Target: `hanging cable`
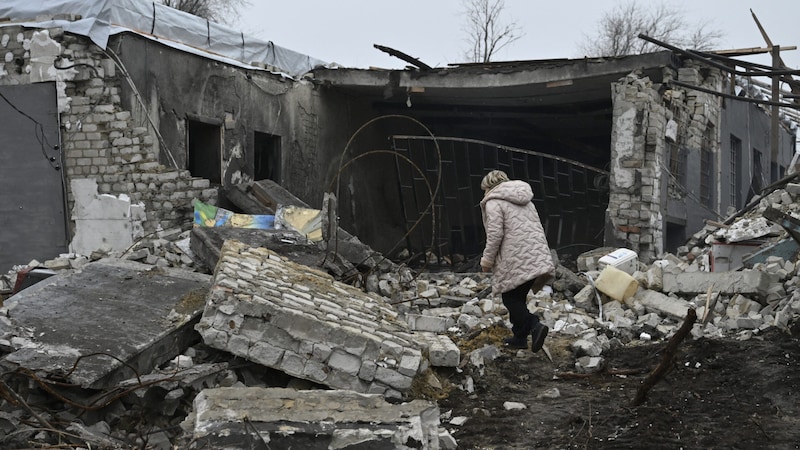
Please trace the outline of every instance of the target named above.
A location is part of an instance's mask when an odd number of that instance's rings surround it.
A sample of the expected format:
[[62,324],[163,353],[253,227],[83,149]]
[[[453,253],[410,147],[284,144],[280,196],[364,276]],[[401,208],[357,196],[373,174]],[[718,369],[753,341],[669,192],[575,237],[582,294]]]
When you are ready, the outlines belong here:
[[51,145],[48,140],[44,129],[44,125],[33,117],[18,107],[12,102],[0,91],[0,98],[4,101],[14,110],[34,123],[34,136],[39,143],[41,152],[44,158],[54,170],[61,170],[61,166],[59,158],[47,154],[47,147],[57,152],[61,150],[60,145]]
[[180,169],[172,153],[167,145],[154,121],[148,112],[147,105],[132,79],[129,73],[119,57],[109,46],[104,51],[110,58],[115,65],[122,73],[125,79],[129,85],[141,107],[152,129],[158,140],[161,147],[166,153],[173,169]]

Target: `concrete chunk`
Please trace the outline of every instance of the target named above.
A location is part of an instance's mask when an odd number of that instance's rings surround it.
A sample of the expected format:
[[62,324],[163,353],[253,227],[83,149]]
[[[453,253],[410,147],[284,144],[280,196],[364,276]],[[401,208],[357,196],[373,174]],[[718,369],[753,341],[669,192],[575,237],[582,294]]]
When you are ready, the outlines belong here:
[[282,388],[222,388],[202,390],[194,400],[194,410],[182,426],[192,434],[199,448],[232,449],[250,448],[253,443],[267,443],[269,448],[338,449],[348,448],[397,449],[403,448],[439,449],[439,409],[433,402],[418,400],[394,405],[387,402],[379,395],[337,390],[327,391],[316,390],[300,391]]
[[681,320],[685,319],[688,310],[691,306],[688,301],[671,297],[655,291],[644,289],[640,289],[632,299],[643,305],[648,313],[655,313],[672,317]]
[[772,281],[770,276],[760,271],[749,270],[715,273],[707,272],[677,273],[663,273],[663,291],[667,293],[686,294],[695,294],[706,293],[710,287],[713,292],[728,294],[754,295],[762,298],[766,295]]
[[437,367],[458,367],[460,360],[460,350],[457,346],[448,336],[431,333],[419,332],[414,335],[418,341],[423,347],[427,349],[428,358],[431,365]]
[[444,333],[451,327],[455,325],[455,320],[450,317],[438,317],[426,315],[412,314],[407,314],[406,319],[412,331],[423,331],[439,333]]

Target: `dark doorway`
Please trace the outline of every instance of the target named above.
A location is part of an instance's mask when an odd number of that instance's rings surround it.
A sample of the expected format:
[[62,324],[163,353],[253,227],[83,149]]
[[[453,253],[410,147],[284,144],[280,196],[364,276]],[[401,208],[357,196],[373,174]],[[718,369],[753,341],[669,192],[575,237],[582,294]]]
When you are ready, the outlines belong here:
[[187,132],[188,160],[188,168],[192,176],[208,179],[212,184],[221,185],[221,126],[218,124],[212,124],[203,122],[196,120],[188,119]]
[[686,230],[686,225],[667,221],[666,224],[666,234],[665,251],[676,254],[679,247],[685,245],[687,241]]
[[258,132],[254,132],[254,178],[256,181],[263,180],[271,180],[280,184],[281,166],[281,140],[280,136]]

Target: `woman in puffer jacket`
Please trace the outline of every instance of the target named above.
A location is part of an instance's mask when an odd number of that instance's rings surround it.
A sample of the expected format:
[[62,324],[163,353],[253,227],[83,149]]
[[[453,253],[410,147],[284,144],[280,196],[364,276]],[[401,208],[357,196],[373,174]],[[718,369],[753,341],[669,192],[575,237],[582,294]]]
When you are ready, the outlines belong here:
[[532,202],[533,193],[529,183],[519,180],[510,180],[504,171],[494,170],[487,174],[480,183],[485,196],[480,203],[486,236],[486,245],[480,262],[483,272],[492,272],[492,290],[495,295],[500,294],[509,314],[514,336],[505,340],[509,348],[527,348],[527,336],[532,335],[531,351],[536,352],[540,350],[547,335],[548,329],[535,314],[530,313],[527,306],[527,295],[529,291],[537,292],[555,276],[555,267],[538,212]]

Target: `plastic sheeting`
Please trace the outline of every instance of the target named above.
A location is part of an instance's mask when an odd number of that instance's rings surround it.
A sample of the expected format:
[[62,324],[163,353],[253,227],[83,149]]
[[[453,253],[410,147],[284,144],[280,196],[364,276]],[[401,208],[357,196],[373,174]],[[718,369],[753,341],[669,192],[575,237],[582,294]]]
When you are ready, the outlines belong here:
[[[12,21],[0,23],[0,26],[20,25],[40,27],[60,27],[71,33],[86,36],[103,49],[107,46],[109,36],[123,32],[133,32],[159,41],[167,45],[210,58],[252,66],[260,64],[273,67],[294,77],[298,77],[316,67],[328,63],[279,46],[271,42],[251,38],[236,30],[165,6],[156,2],[141,0],[1,0],[0,5],[0,18],[6,18]],[[69,15],[80,17],[76,20],[66,20]]]

